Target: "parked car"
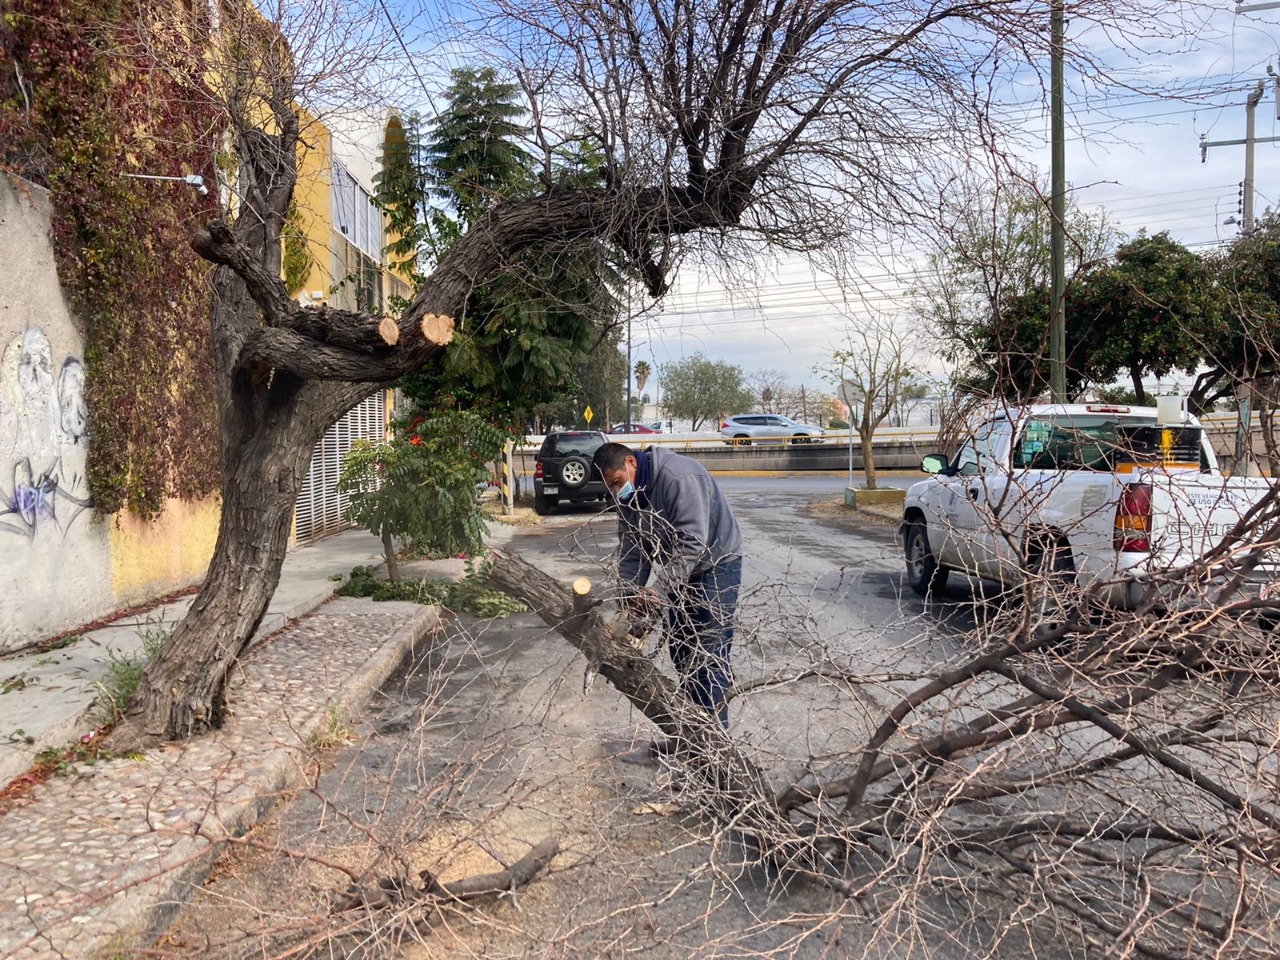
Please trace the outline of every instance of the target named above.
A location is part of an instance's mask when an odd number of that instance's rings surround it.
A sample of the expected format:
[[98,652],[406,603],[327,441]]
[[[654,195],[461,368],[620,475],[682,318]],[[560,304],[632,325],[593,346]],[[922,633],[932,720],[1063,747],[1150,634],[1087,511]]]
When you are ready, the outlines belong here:
[[821,443],[826,432],[818,426],[794,421],[787,417],[774,414],[749,414],[731,416],[722,422],[720,432],[724,442],[733,445],[749,445],[753,442]]
[[646,424],[632,422],[615,424],[608,432],[611,434],[655,434],[661,432]]
[[[1123,608],[1141,602],[1151,575],[1185,567],[1210,550],[1268,493],[1268,479],[1223,475],[1199,421],[1184,413],[1162,423],[1158,408],[1097,404],[1043,405],[998,412],[979,423],[952,459],[936,454],[925,457],[921,469],[934,475],[907,490],[901,527],[908,585],[921,596],[943,589],[950,572],[1017,585],[1030,573],[1043,573],[1051,591],[1067,584],[1095,585],[1102,600]],[[1257,590],[1271,587],[1279,571],[1270,554],[1245,575]]]
[[605,435],[598,431],[559,431],[546,435],[535,459],[534,488],[534,507],[536,513],[547,516],[560,501],[579,502],[604,499],[608,492],[603,480],[594,470],[592,459],[597,449],[608,441]]

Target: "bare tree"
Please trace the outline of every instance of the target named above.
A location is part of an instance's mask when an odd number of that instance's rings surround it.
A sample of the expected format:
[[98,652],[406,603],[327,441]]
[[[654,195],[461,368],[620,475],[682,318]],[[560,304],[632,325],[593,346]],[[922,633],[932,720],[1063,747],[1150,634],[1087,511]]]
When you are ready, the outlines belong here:
[[[844,665],[833,647],[809,647],[807,665],[740,681],[734,693],[747,699],[781,689],[798,701],[806,684],[839,719],[848,741],[814,754],[809,730],[800,737],[811,752],[796,774],[777,788],[756,759],[714,726],[683,713],[668,680],[626,638],[626,630],[519,560],[499,559],[493,579],[528,602],[649,718],[689,746],[680,761],[689,778],[681,795],[722,828],[734,830],[779,879],[802,878],[863,903],[880,918],[862,957],[927,944],[947,930],[974,924],[987,956],[1063,936],[1062,955],[1094,948],[1132,957],[1260,957],[1274,953],[1280,892],[1275,850],[1280,814],[1275,802],[1276,654],[1257,613],[1276,609],[1245,588],[1253,572],[1280,540],[1280,509],[1273,490],[1187,569],[1145,579],[1143,595],[1130,610],[1100,615],[1108,581],[1075,582],[1069,564],[1049,564],[1005,523],[1001,505],[993,503],[983,519],[992,536],[1011,540],[1006,579],[1019,584],[1006,602],[979,605],[975,625],[958,636],[960,652],[941,667],[874,672]],[[1029,487],[1014,494],[1043,502],[1044,488]]]
[[909,335],[900,331],[888,318],[872,316],[849,321],[843,346],[833,349],[831,364],[818,370],[839,390],[850,407],[851,426],[858,431],[861,444],[867,489],[875,489],[874,432],[901,403],[904,389],[912,385],[917,349]]
[[744,377],[745,386],[755,397],[756,409],[764,413],[789,413],[788,407],[792,390],[784,373],[775,369],[761,369],[747,373]]
[[[252,11],[226,9],[208,47],[230,57],[213,75],[226,108],[235,201],[196,233],[195,248],[217,266],[213,325],[220,414],[223,516],[214,559],[191,613],[149,668],[116,743],[186,737],[221,723],[227,674],[254,632],[277,582],[302,466],[325,426],[370,393],[441,355],[471,291],[530,249],[592,237],[605,240],[630,262],[652,296],[661,294],[682,251],[703,237],[728,254],[736,236],[760,238],[789,251],[830,251],[863,234],[865,224],[905,223],[918,213],[921,195],[960,158],[989,147],[1002,77],[1048,62],[1048,20],[1040,6],[1012,2],[813,4],[806,0],[724,0],[696,7],[560,0],[496,0],[481,49],[509,52],[534,107],[534,140],[544,158],[565,147],[590,152],[594,182],[546,182],[543,196],[499,203],[435,263],[409,308],[390,319],[294,303],[280,280],[280,235],[294,189],[308,71],[336,61],[319,39],[359,37],[359,32],[335,30],[336,6],[308,6],[310,17],[279,20],[264,30]],[[1129,37],[1181,36],[1181,5],[1157,14],[1135,0],[1078,0],[1066,4],[1068,17],[1131,24]],[[1092,74],[1106,71],[1073,48],[1068,54]],[[313,41],[306,51],[288,50],[301,37]]]

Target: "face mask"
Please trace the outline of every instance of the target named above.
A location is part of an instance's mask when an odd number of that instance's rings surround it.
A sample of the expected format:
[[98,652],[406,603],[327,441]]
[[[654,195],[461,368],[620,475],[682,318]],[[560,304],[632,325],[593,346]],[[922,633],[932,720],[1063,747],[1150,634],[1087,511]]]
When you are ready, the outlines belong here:
[[634,496],[636,488],[631,481],[627,481],[619,490],[616,495],[619,502],[626,503]]

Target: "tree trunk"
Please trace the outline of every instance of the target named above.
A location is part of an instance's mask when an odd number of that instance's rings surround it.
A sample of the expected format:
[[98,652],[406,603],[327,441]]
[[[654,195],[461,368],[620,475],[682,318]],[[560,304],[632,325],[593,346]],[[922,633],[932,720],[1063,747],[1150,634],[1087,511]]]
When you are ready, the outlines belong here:
[[147,668],[121,727],[112,736],[111,747],[145,745],[164,740],[184,739],[220,726],[226,715],[225,687],[230,672],[255,633],[279,582],[301,476],[314,442],[311,432],[300,430],[291,435],[285,428],[263,430],[239,448],[233,468],[225,472],[219,536],[206,578],[190,611]]
[[400,578],[396,551],[392,535],[389,530],[382,533],[382,542],[387,572],[387,580],[395,582]]
[[1146,406],[1146,394],[1142,383],[1140,366],[1135,365],[1131,367],[1131,375],[1137,406]]
[[869,430],[860,430],[861,446],[864,463],[864,471],[867,489],[874,489],[876,485],[876,476],[873,447],[874,429]]

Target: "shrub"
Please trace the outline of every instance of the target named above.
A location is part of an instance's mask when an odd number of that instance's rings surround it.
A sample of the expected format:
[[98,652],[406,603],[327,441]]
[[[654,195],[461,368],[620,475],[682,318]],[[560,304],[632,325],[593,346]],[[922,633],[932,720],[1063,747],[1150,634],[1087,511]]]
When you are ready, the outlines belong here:
[[[490,475],[487,464],[501,456],[505,434],[470,413],[452,412],[427,419],[420,417],[398,427],[396,439],[388,443],[357,442],[345,459],[339,485],[351,497],[349,517],[388,543],[393,536],[425,556],[436,557],[479,552],[487,527],[479,503],[480,484]],[[393,568],[393,556],[388,556],[389,570]]]

